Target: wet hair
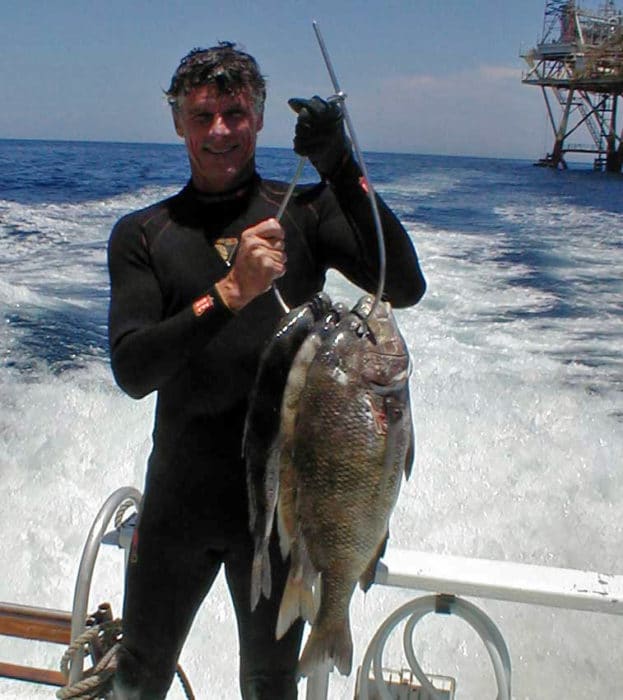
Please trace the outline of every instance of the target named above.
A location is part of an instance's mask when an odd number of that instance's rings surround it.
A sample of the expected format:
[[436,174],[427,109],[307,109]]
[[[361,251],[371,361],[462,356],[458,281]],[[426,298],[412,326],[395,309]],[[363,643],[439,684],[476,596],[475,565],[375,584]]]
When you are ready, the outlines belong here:
[[169,88],[165,93],[168,103],[175,112],[180,108],[182,98],[196,87],[206,85],[216,85],[220,94],[236,94],[245,89],[250,91],[256,110],[259,114],[263,108],[266,96],[266,85],[257,63],[252,56],[236,48],[235,42],[220,42],[217,46],[206,49],[202,48],[194,48],[182,59],[172,78]]

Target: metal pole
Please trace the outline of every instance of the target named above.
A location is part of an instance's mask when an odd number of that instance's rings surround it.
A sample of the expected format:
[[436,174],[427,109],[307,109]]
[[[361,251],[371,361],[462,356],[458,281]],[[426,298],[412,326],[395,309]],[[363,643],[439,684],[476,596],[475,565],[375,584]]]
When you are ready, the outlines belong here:
[[[297,168],[275,217],[280,222],[286,208],[304,168],[305,161],[305,157],[299,157]],[[272,286],[275,296],[285,313],[289,313],[290,309],[279,291],[275,280]]]
[[329,75],[335,91],[335,97],[341,101],[344,117],[358,162],[367,186],[367,194],[370,202],[378,240],[379,266],[379,280],[376,295],[368,316],[372,316],[382,297],[385,285],[386,263],[386,256],[382,225],[374,191],[368,174],[367,169],[349,113],[345,103],[345,95],[340,88],[329,54],[316,21],[314,21],[313,26]]
[[314,672],[307,680],[307,685],[306,700],[327,700],[328,696],[329,681],[329,677],[331,666],[328,662],[316,668]]
[[[73,600],[71,630],[71,640],[76,639],[86,628],[86,621],[89,593],[95,564],[101,542],[108,524],[120,504],[126,500],[131,499],[137,508],[140,503],[141,495],[139,491],[130,487],[125,487],[117,490],[107,499],[94,521],[91,528],[84,547],[79,567]],[[68,684],[73,685],[80,680],[83,669],[84,654],[78,650],[71,665]]]

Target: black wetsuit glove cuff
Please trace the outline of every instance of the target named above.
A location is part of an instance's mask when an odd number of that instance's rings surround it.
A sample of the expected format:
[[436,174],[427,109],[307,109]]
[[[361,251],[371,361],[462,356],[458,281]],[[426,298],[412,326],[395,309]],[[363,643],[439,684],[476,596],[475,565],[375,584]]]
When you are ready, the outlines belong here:
[[361,189],[363,182],[363,176],[361,168],[355,159],[352,153],[348,153],[334,171],[328,179],[333,189],[340,189],[347,190],[355,187]]

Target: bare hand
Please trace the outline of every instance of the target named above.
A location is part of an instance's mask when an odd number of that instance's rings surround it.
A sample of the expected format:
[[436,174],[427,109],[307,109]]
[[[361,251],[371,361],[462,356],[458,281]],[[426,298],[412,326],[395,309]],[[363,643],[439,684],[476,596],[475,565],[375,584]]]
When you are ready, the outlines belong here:
[[274,281],[285,273],[286,256],[285,251],[285,233],[279,222],[272,217],[242,231],[234,263],[228,275],[216,284],[217,290],[222,299],[229,308],[236,311],[242,308],[253,299],[268,290]]

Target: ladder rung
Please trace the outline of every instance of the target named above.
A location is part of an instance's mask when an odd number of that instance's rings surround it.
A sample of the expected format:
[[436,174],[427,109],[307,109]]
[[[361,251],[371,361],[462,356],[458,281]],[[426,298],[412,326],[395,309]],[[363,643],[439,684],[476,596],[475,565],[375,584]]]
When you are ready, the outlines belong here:
[[71,639],[71,614],[67,612],[42,608],[0,603],[0,635],[9,636],[61,644],[69,644]]
[[45,669],[35,668],[0,662],[0,676],[5,678],[61,687],[66,685],[65,677],[58,671],[54,671]]

